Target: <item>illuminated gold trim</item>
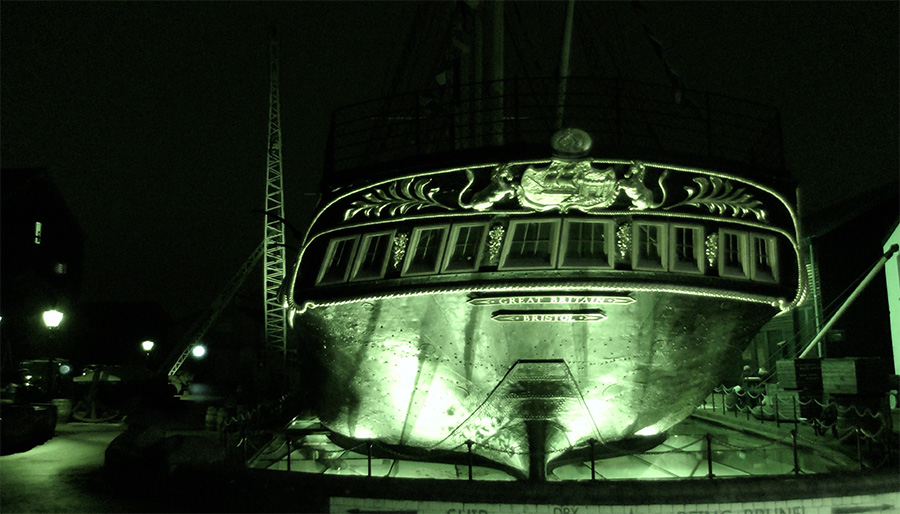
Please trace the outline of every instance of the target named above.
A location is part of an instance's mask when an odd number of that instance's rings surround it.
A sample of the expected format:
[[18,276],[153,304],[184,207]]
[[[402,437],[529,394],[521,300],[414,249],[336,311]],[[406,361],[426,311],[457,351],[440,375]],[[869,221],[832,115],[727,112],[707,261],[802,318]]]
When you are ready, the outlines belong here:
[[[645,166],[693,174],[701,174],[731,180],[754,187],[770,195],[785,207],[793,224],[794,234],[792,235],[779,227],[738,219],[730,219],[717,216],[650,211],[640,211],[640,216],[677,217],[742,225],[779,233],[786,237],[794,249],[797,265],[796,274],[798,278],[797,293],[791,301],[780,299],[777,304],[785,311],[794,307],[803,301],[807,293],[802,252],[798,240],[800,232],[799,218],[795,210],[784,195],[765,185],[748,178],[706,169],[644,161]],[[493,162],[405,174],[350,189],[343,192],[331,200],[316,213],[307,230],[289,288],[289,297],[292,303],[300,267],[299,263],[309,245],[318,237],[339,230],[350,229],[382,223],[393,223],[397,220],[383,220],[371,223],[349,225],[328,229],[313,235],[315,229],[324,212],[348,197],[366,189],[402,180],[411,179],[425,175],[436,175],[477,170],[492,170],[503,163],[508,166],[521,165],[547,165],[553,160],[548,158],[536,160],[513,160],[505,163]],[[439,217],[493,216],[521,216],[534,214],[517,210],[510,211],[466,212],[456,212],[436,215],[406,216],[403,220],[432,219]],[[632,165],[634,160],[620,159],[592,159],[591,163],[602,165]],[[595,215],[610,216],[636,215],[636,211],[605,211]]]
[[292,299],[291,307],[300,315],[311,309],[351,304],[421,296],[467,293],[491,293],[535,291],[545,294],[549,291],[572,292],[583,292],[603,291],[620,292],[624,291],[635,292],[649,292],[690,295],[770,305],[776,307],[782,306],[786,300],[777,297],[742,293],[711,288],[652,285],[625,282],[606,285],[589,282],[563,284],[555,283],[541,283],[525,285],[495,284],[476,286],[469,285],[446,288],[421,288],[386,294],[353,297],[340,300],[327,301],[319,303],[313,300],[305,300],[300,308]]

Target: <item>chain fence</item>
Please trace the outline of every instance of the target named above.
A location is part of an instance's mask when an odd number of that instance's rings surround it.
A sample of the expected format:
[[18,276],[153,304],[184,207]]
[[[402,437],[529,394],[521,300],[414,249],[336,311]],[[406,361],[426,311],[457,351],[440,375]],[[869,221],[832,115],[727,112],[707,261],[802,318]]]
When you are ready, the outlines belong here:
[[[818,448],[836,452],[846,457],[844,470],[897,467],[898,441],[893,429],[888,396],[865,399],[804,396],[795,391],[769,395],[764,392],[719,385],[698,409],[723,421],[740,422],[744,428],[760,425],[762,429],[757,437],[733,439],[729,434],[706,434],[682,435],[654,448],[617,457],[637,459],[650,467],[659,467],[658,462],[674,459],[690,463],[681,474],[671,473],[675,478],[714,478],[718,475],[744,474],[734,472],[734,463],[774,461],[774,465],[755,465],[749,474],[797,474],[823,472],[803,462]],[[473,468],[486,465],[485,454],[517,456],[528,455],[527,449],[494,444],[490,437],[482,441],[467,440],[453,447],[423,452],[405,451],[401,446],[386,444],[376,440],[352,440],[339,446],[331,442],[314,448],[299,433],[283,429],[293,413],[293,397],[287,394],[274,401],[264,402],[251,409],[238,409],[223,418],[218,415],[216,426],[223,444],[247,463],[250,458],[266,451],[275,460],[285,460],[288,472],[296,461],[317,461],[324,470],[361,466],[360,459],[366,458],[368,476],[373,476],[373,459],[392,461],[386,474],[390,477],[398,461],[423,461],[454,463],[463,470],[468,466],[468,479],[474,479]],[[596,468],[607,460],[587,457],[581,463],[583,476],[590,467],[590,479],[605,478]],[[545,456],[551,461],[574,448],[548,448]],[[766,440],[758,445],[748,442]]]

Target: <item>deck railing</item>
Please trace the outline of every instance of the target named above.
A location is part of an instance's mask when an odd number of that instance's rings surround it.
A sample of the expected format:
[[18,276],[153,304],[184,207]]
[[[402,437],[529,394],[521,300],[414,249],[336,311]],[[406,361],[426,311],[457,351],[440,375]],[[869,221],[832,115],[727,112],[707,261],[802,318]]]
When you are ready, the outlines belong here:
[[595,148],[663,157],[669,155],[696,157],[704,160],[729,161],[773,172],[784,168],[779,114],[774,108],[725,96],[689,90],[676,91],[669,87],[617,79],[569,78],[560,123],[558,84],[556,78],[518,79],[443,87],[362,102],[334,111],[329,146],[330,168],[337,172],[430,154],[516,145],[549,145],[549,136],[560,126],[581,128],[591,134]]

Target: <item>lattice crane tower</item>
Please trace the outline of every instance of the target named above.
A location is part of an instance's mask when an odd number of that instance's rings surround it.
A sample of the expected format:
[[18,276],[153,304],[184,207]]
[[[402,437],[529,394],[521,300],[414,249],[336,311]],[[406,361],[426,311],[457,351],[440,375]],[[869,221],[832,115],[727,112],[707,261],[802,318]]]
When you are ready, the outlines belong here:
[[268,135],[264,245],[264,288],[266,349],[280,353],[285,360],[287,356],[285,310],[278,300],[278,292],[286,274],[283,191],[282,149],[282,140],[280,122],[279,75],[280,46],[277,35],[273,30],[269,46],[269,112]]

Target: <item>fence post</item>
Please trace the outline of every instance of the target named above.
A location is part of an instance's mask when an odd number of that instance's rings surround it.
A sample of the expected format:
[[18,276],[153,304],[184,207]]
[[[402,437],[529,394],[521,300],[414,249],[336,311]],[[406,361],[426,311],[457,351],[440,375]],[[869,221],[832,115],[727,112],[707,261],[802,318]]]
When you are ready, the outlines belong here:
[[291,471],[292,451],[292,441],[290,436],[286,434],[287,454],[287,466],[286,464],[287,471]]
[[793,471],[795,475],[800,474],[801,470],[799,464],[799,459],[797,443],[797,438],[798,434],[796,430],[791,430],[792,440],[793,454],[794,466]]
[[711,442],[712,438],[710,433],[706,433],[706,445],[708,465],[708,478],[712,479],[714,478],[713,469],[713,462]]
[[708,91],[705,94],[706,120],[707,144],[707,156],[712,157],[712,145],[711,141],[712,137],[711,111],[710,102],[710,95]]
[[622,143],[622,136],[621,91],[621,80],[617,77],[615,81],[615,141],[616,147],[620,147]]
[[466,440],[465,443],[467,447],[468,457],[468,480],[473,480],[473,464],[472,447],[474,443],[472,440]]
[[367,476],[370,477],[372,476],[372,448],[373,444],[371,440],[367,441]]
[[591,480],[594,481],[595,479],[595,450],[594,446],[596,442],[594,439],[590,439],[589,442],[590,447],[591,469]]
[[863,465],[861,445],[861,432],[859,426],[854,429],[856,437],[857,455],[859,467],[859,470],[862,471],[864,466]]
[[414,128],[415,132],[415,145],[416,153],[419,154],[421,153],[421,101],[417,96],[415,99],[415,124]]
[[514,127],[514,136],[517,143],[522,143],[522,138],[520,133],[519,116],[519,104],[520,100],[519,93],[519,78],[517,77],[513,79],[513,104],[514,114],[513,112],[514,120],[513,119]]
[[796,397],[792,397],[793,403],[793,411],[794,429],[796,432],[799,428],[798,427],[798,419],[797,404],[798,398]]
[[776,423],[776,427],[780,427],[779,405],[779,401],[777,393],[774,396],[775,407],[774,408],[774,414]]

